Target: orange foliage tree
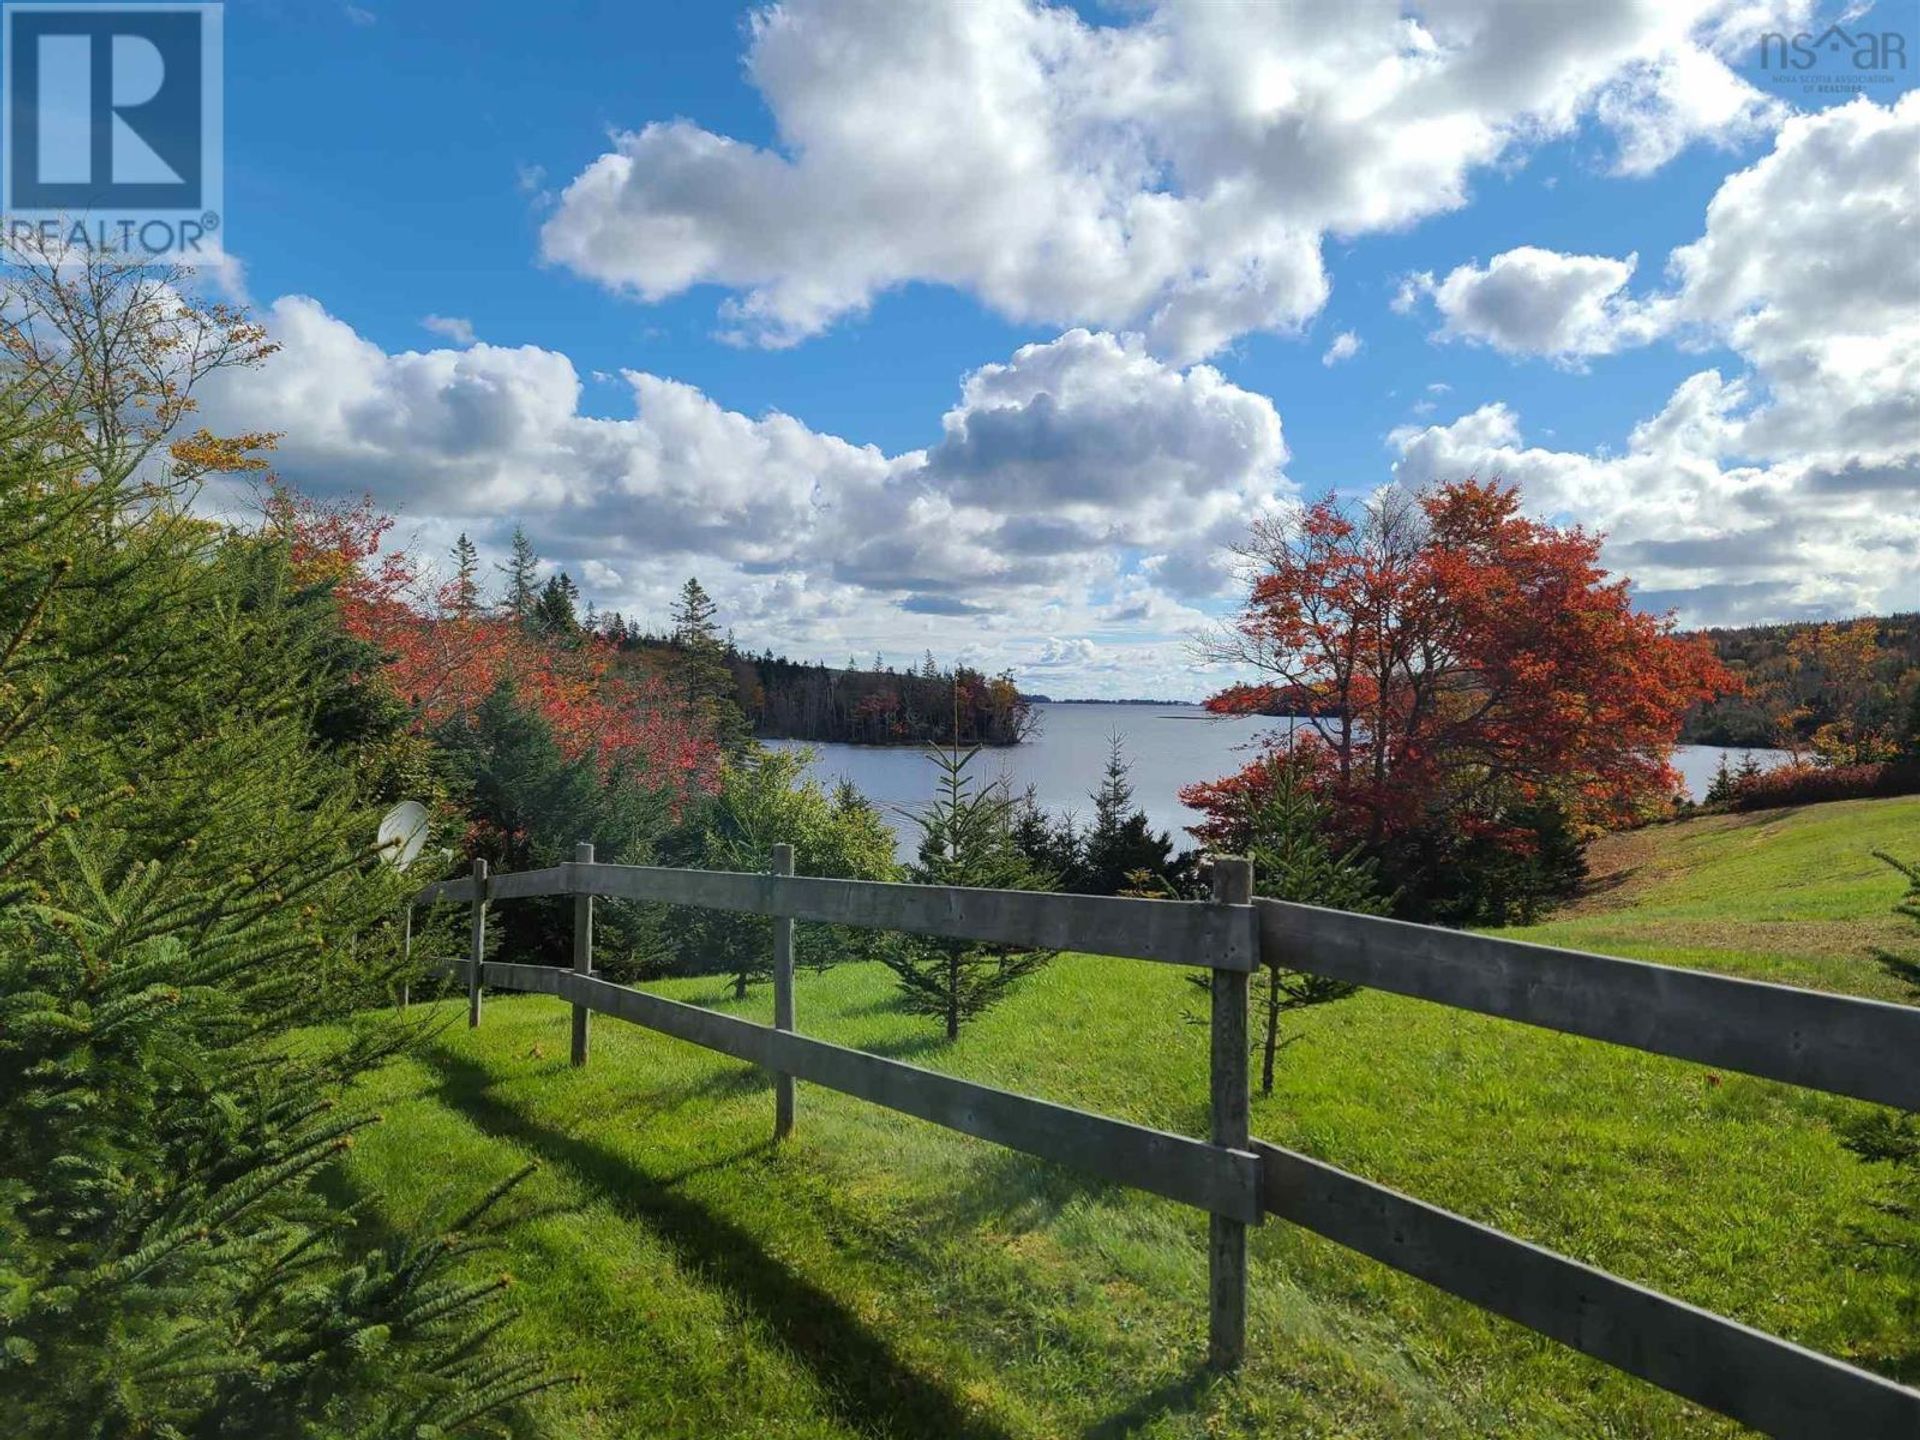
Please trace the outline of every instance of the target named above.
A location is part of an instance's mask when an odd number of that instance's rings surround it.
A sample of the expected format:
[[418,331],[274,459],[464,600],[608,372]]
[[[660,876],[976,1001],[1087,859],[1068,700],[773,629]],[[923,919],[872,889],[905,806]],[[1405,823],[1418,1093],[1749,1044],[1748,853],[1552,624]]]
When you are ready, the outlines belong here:
[[[1670,753],[1685,710],[1734,683],[1704,643],[1675,635],[1673,621],[1634,610],[1627,581],[1610,578],[1599,563],[1600,536],[1527,519],[1514,487],[1469,479],[1414,494],[1390,489],[1355,507],[1331,498],[1257,523],[1242,553],[1249,589],[1240,614],[1206,645],[1209,658],[1257,671],[1262,679],[1223,690],[1207,702],[1219,713],[1291,714],[1300,717],[1302,762],[1352,837],[1380,847],[1424,826],[1496,832],[1508,811],[1550,800],[1578,823],[1615,823],[1674,791]],[[1271,754],[1227,780],[1189,787],[1182,797],[1210,818],[1195,832],[1214,845],[1236,842],[1235,826],[1274,775]]]
[[297,576],[331,587],[347,634],[368,643],[381,655],[383,680],[409,709],[416,729],[427,730],[459,716],[470,716],[485,698],[505,684],[544,720],[569,760],[592,759],[606,772],[619,765],[639,772],[678,805],[696,794],[711,793],[719,781],[720,751],[713,735],[686,703],[658,678],[638,672],[610,640],[585,632],[562,644],[543,638],[512,617],[478,609],[458,594],[460,580],[434,586],[411,554],[385,545],[393,523],[366,496],[354,503],[325,504],[278,487],[268,497],[268,524],[288,540]]

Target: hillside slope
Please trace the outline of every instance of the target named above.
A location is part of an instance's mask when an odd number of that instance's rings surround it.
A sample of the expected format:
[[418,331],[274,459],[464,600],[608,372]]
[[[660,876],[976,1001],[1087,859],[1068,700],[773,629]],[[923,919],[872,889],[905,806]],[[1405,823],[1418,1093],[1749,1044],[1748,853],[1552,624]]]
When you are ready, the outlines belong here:
[[[1270,1223],[1254,1234],[1252,1357],[1237,1383],[1204,1375],[1204,1218],[806,1085],[794,1140],[770,1146],[771,1085],[749,1067],[625,1025],[597,1019],[592,1065],[569,1069],[564,1005],[525,997],[490,1001],[482,1029],[470,1034],[445,1003],[446,1028],[378,1085],[389,1120],[352,1154],[347,1184],[377,1181],[399,1219],[538,1158],[535,1198],[555,1209],[514,1236],[502,1263],[519,1277],[519,1338],[585,1378],[539,1399],[535,1423],[561,1436],[1655,1436],[1733,1435],[1737,1428],[1289,1226]],[[1816,1347],[1919,1377],[1911,1281],[1844,1238],[1882,1181],[1839,1146],[1834,1126],[1865,1107],[1375,993],[1307,1015],[1284,1059],[1278,1093],[1255,1102],[1254,1132]],[[1607,843],[1596,868],[1609,885],[1535,936],[1884,995],[1890,983],[1848,947],[1873,940],[1900,884],[1865,851],[1920,848],[1920,799],[1669,826]],[[1206,1061],[1198,992],[1167,967],[1066,956],[949,1047],[899,1007],[884,969],[851,964],[799,982],[800,1027],[844,1043],[1191,1134],[1204,1129]],[[679,982],[663,990],[766,1020],[764,992],[735,1007],[714,982]]]
[[1907,944],[1912,927],[1889,910],[1902,886],[1872,852],[1877,849],[1909,860],[1920,857],[1920,797],[1854,801],[1705,817],[1603,837],[1590,848],[1587,893],[1545,923],[1504,933],[1549,943],[1893,1000],[1912,998],[1872,959],[1873,951]]

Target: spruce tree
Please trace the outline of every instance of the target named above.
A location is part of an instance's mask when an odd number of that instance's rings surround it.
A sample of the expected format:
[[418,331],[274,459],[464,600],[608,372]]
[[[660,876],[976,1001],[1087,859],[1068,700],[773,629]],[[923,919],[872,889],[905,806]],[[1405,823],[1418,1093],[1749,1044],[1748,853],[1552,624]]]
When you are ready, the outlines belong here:
[[[473,1281],[460,1263],[486,1226],[481,1211],[462,1217],[468,1240],[357,1241],[349,1212],[319,1180],[373,1116],[353,1104],[350,1084],[411,1037],[376,1010],[398,960],[394,918],[408,878],[372,861],[373,826],[386,797],[365,792],[362,763],[388,736],[394,708],[353,694],[373,668],[331,621],[327,587],[302,581],[280,536],[231,536],[185,509],[195,471],[243,462],[247,444],[206,436],[165,452],[166,417],[184,414],[185,386],[246,349],[244,321],[146,288],[149,277],[95,257],[42,288],[32,270],[5,277],[0,375],[0,1426],[10,1436],[189,1435],[211,1437],[471,1433],[479,1417],[543,1383],[538,1361],[505,1359],[489,1341],[500,1284]],[[158,393],[150,371],[118,362],[128,352],[177,369]],[[171,329],[184,308],[205,328],[207,353]]]
[[531,623],[539,596],[538,578],[539,558],[522,526],[516,524],[512,535],[510,556],[506,564],[496,567],[505,578],[503,608],[508,617],[522,623]]
[[1138,884],[1138,874],[1165,875],[1173,868],[1173,845],[1167,832],[1154,832],[1144,812],[1135,806],[1130,771],[1119,736],[1110,737],[1108,759],[1101,785],[1092,793],[1094,820],[1083,841],[1081,867],[1074,887],[1086,893],[1113,895]]
[[478,575],[480,563],[477,549],[466,533],[462,532],[458,536],[452,552],[455,571],[451,595],[451,607],[454,614],[461,619],[469,619],[478,613],[480,606]]
[[[1014,841],[1014,804],[1002,780],[979,785],[969,770],[979,754],[978,746],[969,749],[933,750],[928,758],[938,771],[935,797],[924,809],[909,816],[922,833],[915,862],[908,867],[907,879],[919,884],[1026,890],[1042,888],[1040,878]],[[957,1038],[962,1025],[1004,998],[1018,981],[1051,961],[1054,952],[910,934],[886,957],[911,1011],[942,1017],[948,1041]]]
[[[695,808],[678,829],[661,842],[664,862],[692,868],[740,872],[765,872],[777,842],[793,845],[797,874],[863,880],[894,879],[894,835],[875,808],[846,783],[830,793],[808,773],[812,754],[798,749],[771,750],[751,743],[744,752],[728,759],[718,792]],[[692,907],[671,907],[662,924],[670,973],[724,975],[730,980],[735,998],[745,998],[750,985],[772,977],[771,925],[767,917]],[[795,927],[796,964],[819,971],[838,961],[875,958],[892,939],[886,933],[854,927],[808,924]]]
[[[1342,848],[1330,833],[1331,810],[1315,793],[1304,761],[1282,757],[1273,764],[1271,784],[1246,815],[1246,854],[1254,866],[1255,894],[1268,898],[1363,914],[1387,914],[1391,899],[1381,894],[1374,860],[1365,857],[1360,846]],[[1259,1026],[1255,1043],[1261,1055],[1261,1094],[1272,1094],[1278,1053],[1296,1038],[1283,1036],[1282,1017],[1297,1010],[1339,1001],[1355,994],[1356,986],[1267,960],[1253,979],[1252,1007]],[[1210,982],[1201,975],[1193,983],[1204,989]]]
[[582,629],[577,610],[578,590],[564,570],[549,578],[539,593],[529,620],[531,628],[547,639],[565,643],[579,639]]
[[738,752],[749,738],[749,729],[737,698],[737,688],[717,620],[717,606],[695,577],[688,577],[672,610],[672,637],[678,656],[683,688],[689,702],[706,717],[729,751]]

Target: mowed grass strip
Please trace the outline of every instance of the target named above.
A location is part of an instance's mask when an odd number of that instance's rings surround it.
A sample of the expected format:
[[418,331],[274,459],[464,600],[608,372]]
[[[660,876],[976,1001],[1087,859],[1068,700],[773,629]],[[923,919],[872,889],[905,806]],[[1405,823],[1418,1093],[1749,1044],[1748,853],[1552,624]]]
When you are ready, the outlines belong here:
[[[1250,1364],[1229,1383],[1204,1374],[1204,1216],[803,1084],[797,1135],[773,1148],[771,1082],[740,1063],[614,1021],[596,1019],[592,1065],[567,1065],[567,1006],[533,997],[492,999],[478,1033],[453,1024],[376,1084],[388,1120],[354,1150],[347,1182],[383,1196],[383,1219],[404,1222],[537,1158],[530,1196],[556,1209],[510,1235],[501,1263],[518,1277],[518,1338],[584,1379],[540,1398],[529,1421],[554,1436],[926,1436],[1713,1436],[1738,1428],[1277,1221],[1255,1232]],[[1842,1148],[1835,1128],[1865,1106],[1377,993],[1300,1017],[1273,1097],[1255,1099],[1255,1133],[1817,1348],[1917,1378],[1913,1281],[1848,1237],[1883,1181]],[[1866,851],[1920,843],[1920,800],[1813,807],[1754,827],[1707,821],[1661,828],[1615,896],[1632,895],[1632,909],[1586,908],[1527,937],[1885,996],[1898,994],[1870,959],[1826,952],[1832,927],[1875,928],[1902,888]],[[800,977],[798,1017],[809,1034],[1191,1135],[1204,1132],[1206,1034],[1201,993],[1168,967],[1066,955],[949,1046],[898,1007],[888,972],[865,964]],[[1780,947],[1662,942],[1661,914],[1671,923],[1768,924]],[[712,980],[662,984],[661,992],[769,1020],[764,992],[736,1006]],[[1631,935],[1631,947],[1599,943],[1595,926]]]

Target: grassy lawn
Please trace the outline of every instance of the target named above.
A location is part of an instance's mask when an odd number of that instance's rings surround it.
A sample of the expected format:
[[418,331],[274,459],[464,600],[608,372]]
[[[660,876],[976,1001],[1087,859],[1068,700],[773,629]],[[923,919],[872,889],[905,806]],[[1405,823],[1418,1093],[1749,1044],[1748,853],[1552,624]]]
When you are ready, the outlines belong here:
[[[520,1339],[584,1378],[537,1401],[539,1427],[561,1436],[1717,1436],[1738,1428],[1278,1221],[1255,1232],[1251,1360],[1234,1382],[1204,1376],[1204,1216],[804,1085],[796,1136],[772,1148],[770,1081],[741,1063],[602,1018],[588,1069],[568,1067],[565,1006],[529,997],[491,999],[478,1033],[442,1003],[446,1026],[376,1083],[387,1119],[354,1150],[345,1183],[384,1195],[382,1220],[412,1220],[534,1159],[544,1165],[526,1191],[545,1211],[512,1235],[503,1263],[518,1279]],[[1274,1096],[1255,1099],[1254,1132],[1812,1346],[1920,1379],[1912,1289],[1844,1237],[1881,1182],[1840,1147],[1834,1126],[1865,1106],[1372,993],[1303,1017]],[[1902,887],[1868,850],[1920,851],[1920,799],[1690,822],[1603,843],[1598,893],[1529,938],[1888,997],[1900,992],[1864,954],[1901,936],[1880,918]],[[947,1047],[927,1022],[900,1013],[887,971],[863,964],[800,978],[800,1028],[901,1059],[1191,1134],[1204,1131],[1206,1055],[1197,992],[1169,967],[1068,955]],[[660,985],[661,992],[770,1019],[765,993],[736,1006],[712,980]]]

